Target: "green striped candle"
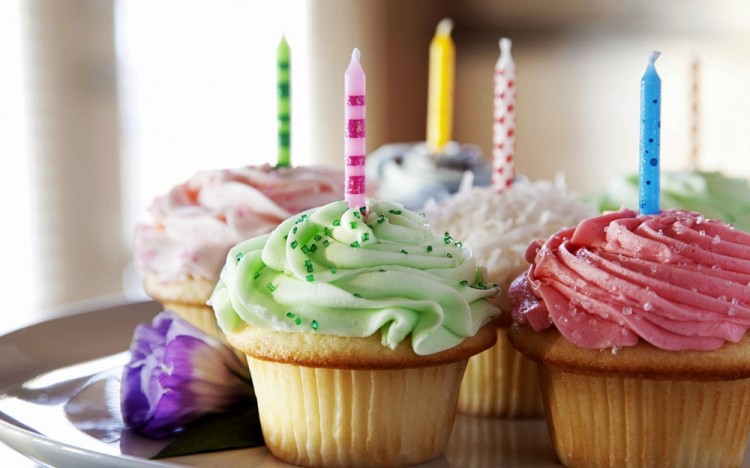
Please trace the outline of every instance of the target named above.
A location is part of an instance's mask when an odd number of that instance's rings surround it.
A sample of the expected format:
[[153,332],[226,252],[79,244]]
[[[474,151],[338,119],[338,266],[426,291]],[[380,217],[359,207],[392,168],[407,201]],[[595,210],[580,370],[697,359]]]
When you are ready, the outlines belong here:
[[290,166],[290,143],[291,129],[290,120],[291,116],[290,95],[290,49],[285,37],[283,34],[277,49],[277,68],[278,90],[278,154],[277,167],[286,167]]

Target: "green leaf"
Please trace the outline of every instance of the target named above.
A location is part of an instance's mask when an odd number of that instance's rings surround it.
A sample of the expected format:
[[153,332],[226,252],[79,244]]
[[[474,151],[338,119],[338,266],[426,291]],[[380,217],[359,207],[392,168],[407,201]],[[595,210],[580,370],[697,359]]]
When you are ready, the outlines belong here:
[[261,430],[257,405],[254,400],[252,405],[240,407],[233,412],[210,415],[196,421],[183,431],[152,459],[157,459],[215,451],[264,446],[264,441]]

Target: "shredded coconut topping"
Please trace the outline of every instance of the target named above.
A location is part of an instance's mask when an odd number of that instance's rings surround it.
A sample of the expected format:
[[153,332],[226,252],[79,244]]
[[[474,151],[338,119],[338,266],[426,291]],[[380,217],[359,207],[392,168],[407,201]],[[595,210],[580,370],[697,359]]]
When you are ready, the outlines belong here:
[[438,203],[432,200],[428,201],[424,209],[427,222],[438,232],[449,231],[454,238],[461,241],[472,250],[478,264],[486,268],[487,280],[499,284],[501,291],[497,304],[502,309],[507,310],[507,290],[513,279],[529,267],[524,254],[534,239],[546,238],[565,227],[575,226],[581,220],[597,214],[595,208],[581,202],[577,196],[566,191],[564,177],[558,176],[553,183],[546,180],[533,181],[518,180],[502,194],[498,194],[490,187],[468,187],[464,185],[458,193]]

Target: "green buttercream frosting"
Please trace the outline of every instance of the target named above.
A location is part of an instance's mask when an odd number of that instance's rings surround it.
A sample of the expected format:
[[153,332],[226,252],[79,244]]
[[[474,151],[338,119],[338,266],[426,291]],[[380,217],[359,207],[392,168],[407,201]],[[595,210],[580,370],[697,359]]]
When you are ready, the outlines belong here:
[[[682,209],[700,212],[707,218],[718,219],[735,226],[742,231],[750,231],[750,186],[745,179],[727,177],[718,172],[686,171],[676,171],[674,172],[662,172],[660,180],[661,202],[661,209]],[[606,190],[592,194],[587,200],[596,205],[600,211],[617,211],[623,206],[638,210],[638,175],[629,176],[613,179]]]
[[366,216],[338,201],[288,219],[270,234],[245,241],[235,246],[229,253],[219,281],[210,300],[220,325],[225,332],[231,332],[246,323],[279,331],[320,333],[351,337],[366,337],[380,332],[383,346],[394,348],[409,335],[415,353],[425,355],[453,347],[472,336],[499,312],[484,299],[497,293],[497,286],[484,284],[483,272],[477,268],[470,251],[447,233],[438,234],[431,231],[421,215],[404,209],[400,204],[368,200]]

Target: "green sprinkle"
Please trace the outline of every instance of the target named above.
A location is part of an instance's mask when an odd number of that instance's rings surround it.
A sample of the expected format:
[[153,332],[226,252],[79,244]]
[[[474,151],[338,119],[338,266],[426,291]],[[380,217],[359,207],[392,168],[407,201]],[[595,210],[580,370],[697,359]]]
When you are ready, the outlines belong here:
[[478,282],[480,283],[477,283],[477,288],[480,289],[486,290],[487,288],[486,284],[482,282]]
[[341,224],[341,220],[338,219],[333,221],[333,226],[340,226]]
[[293,249],[295,249],[299,244],[297,240],[294,240],[290,243],[290,247]]
[[358,298],[362,298],[362,296],[360,294],[356,293],[354,293],[353,296]]
[[295,322],[296,325],[300,325],[302,323],[302,319],[301,318],[297,318],[296,317]]
[[306,276],[306,280],[309,282],[313,282],[314,280],[314,275],[312,274],[310,274]]
[[239,252],[238,254],[237,252],[236,258],[235,256],[237,262],[239,263],[242,259],[244,256],[245,255],[241,252]]
[[353,221],[349,223],[351,229],[357,229],[358,225],[358,223],[354,221]]
[[331,232],[328,227],[324,227],[324,235],[329,236],[331,235]]
[[448,253],[446,254],[447,258],[453,258],[453,255],[450,253]]
[[272,283],[268,283],[267,286],[268,289],[272,292],[274,292],[276,289],[276,285],[275,287]]
[[313,271],[313,266],[311,261],[310,260],[306,260],[305,262],[305,266],[308,273],[312,273]]
[[389,210],[389,213],[397,215],[401,215],[402,213],[402,211],[400,210]]
[[452,238],[448,237],[444,238],[445,245],[446,244],[451,244],[452,242]]
[[253,278],[256,279],[260,276],[260,272],[257,272],[255,273]]
[[324,247],[328,247],[330,243],[327,239],[325,240],[324,240],[322,244],[323,244]]
[[310,250],[308,246],[307,245],[303,245],[301,249],[303,253],[308,254]]
[[294,226],[292,230],[292,233],[295,234],[296,234],[298,229],[297,226]]
[[461,248],[463,246],[462,242],[459,241],[454,244],[454,245],[459,248]]
[[383,269],[379,269],[379,272],[385,272],[388,270]]
[[426,252],[431,252],[433,251],[433,247],[430,245],[428,245],[426,249],[428,251]]
[[402,249],[400,252],[404,254],[408,254],[408,252]]
[[311,327],[315,330],[317,330],[319,326],[318,322],[316,320],[312,320],[311,325]]
[[322,238],[322,236],[318,234],[315,234],[313,237],[314,240],[316,241],[320,241]]
[[297,224],[298,224],[303,222],[307,220],[307,216],[308,215],[304,214],[294,223]]
[[463,286],[468,286],[468,281],[466,280],[464,280],[459,283]]
[[284,235],[283,238],[285,240],[289,239],[288,238],[288,235]]
[[449,231],[445,231],[444,233],[444,237],[451,237]]
[[366,233],[366,232],[362,234],[362,242],[365,242],[369,240],[369,233]]
[[335,268],[331,268],[331,272],[332,274],[336,274],[337,273],[337,269]]
[[353,211],[353,215],[354,217],[359,219],[360,217],[361,219],[361,216],[359,212],[359,211],[354,210],[356,211]]
[[382,224],[385,220],[385,219],[384,215],[380,215],[377,220],[376,222],[379,224]]
[[294,318],[295,316],[295,314],[291,312],[287,312],[286,315],[289,318]]
[[316,251],[317,250],[317,246],[316,244],[312,244],[310,247],[310,253],[312,253]]
[[357,241],[355,241],[351,243],[350,246],[354,248],[359,248],[360,246],[359,242]]

